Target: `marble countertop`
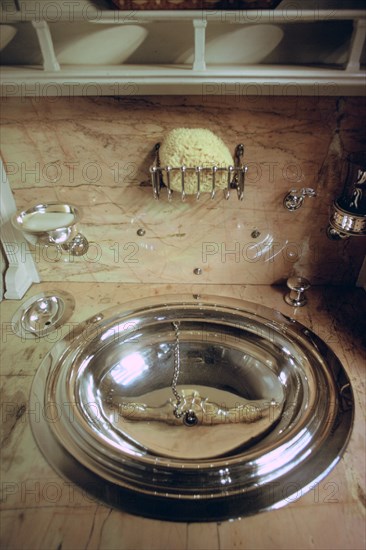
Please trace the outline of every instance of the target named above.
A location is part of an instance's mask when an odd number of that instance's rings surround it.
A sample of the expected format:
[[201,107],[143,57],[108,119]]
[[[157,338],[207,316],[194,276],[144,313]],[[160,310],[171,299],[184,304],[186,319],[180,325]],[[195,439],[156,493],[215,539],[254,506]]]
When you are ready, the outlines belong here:
[[[34,285],[21,301],[3,301],[0,306],[1,316],[1,487],[1,547],[10,550],[28,549],[65,550],[88,549],[157,550],[265,549],[365,549],[365,443],[366,293],[360,289],[332,287],[314,287],[308,291],[308,305],[295,311],[283,301],[283,287],[263,285],[198,285],[90,283],[57,282]],[[48,464],[36,445],[31,432],[29,418],[37,412],[29,409],[29,394],[34,375],[41,361],[60,335],[54,332],[40,340],[25,340],[12,333],[11,319],[23,301],[43,290],[66,290],[74,295],[77,305],[69,322],[77,323],[105,308],[140,297],[174,293],[201,293],[231,296],[263,304],[295,318],[320,336],[337,354],[350,377],[355,397],[355,422],[350,442],[342,459],[327,477],[306,494],[294,498],[286,507],[239,520],[216,523],[195,523],[165,522],[138,517],[100,504],[59,476]]]

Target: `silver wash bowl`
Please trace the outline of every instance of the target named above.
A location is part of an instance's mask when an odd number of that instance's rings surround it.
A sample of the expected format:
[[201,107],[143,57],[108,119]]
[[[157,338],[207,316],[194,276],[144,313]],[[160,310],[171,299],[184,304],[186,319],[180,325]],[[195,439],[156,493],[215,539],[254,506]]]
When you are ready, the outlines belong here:
[[329,473],[341,457],[349,438],[353,421],[354,403],[350,382],[340,362],[324,341],[296,321],[268,308],[232,298],[184,295],[137,300],[105,311],[86,321],[54,346],[37,371],[31,393],[31,407],[46,412],[31,420],[34,435],[47,460],[61,474],[104,503],[144,516],[177,521],[215,521],[239,517],[282,506],[299,498]]

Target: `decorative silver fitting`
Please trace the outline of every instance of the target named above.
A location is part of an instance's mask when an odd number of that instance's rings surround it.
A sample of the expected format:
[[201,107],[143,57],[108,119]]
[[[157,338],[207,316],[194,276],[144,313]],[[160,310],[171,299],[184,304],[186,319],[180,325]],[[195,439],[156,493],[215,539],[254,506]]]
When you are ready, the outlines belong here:
[[309,288],[310,288],[310,284],[308,280],[302,277],[296,276],[292,276],[287,281],[287,285],[290,290],[290,292],[285,295],[284,299],[287,304],[293,307],[301,307],[303,306],[308,302],[303,292]]
[[285,208],[286,208],[290,211],[296,210],[302,206],[305,197],[315,197],[316,193],[314,189],[310,188],[302,188],[298,191],[293,189],[288,192],[284,199],[283,203]]
[[87,253],[89,247],[89,243],[85,236],[80,233],[78,233],[73,239],[61,245],[61,249],[68,252],[74,256],[81,256]]
[[334,201],[332,206],[329,225],[327,229],[327,236],[332,240],[338,240],[353,236],[366,236],[366,214],[362,213],[358,214],[345,210],[339,205],[338,201]]

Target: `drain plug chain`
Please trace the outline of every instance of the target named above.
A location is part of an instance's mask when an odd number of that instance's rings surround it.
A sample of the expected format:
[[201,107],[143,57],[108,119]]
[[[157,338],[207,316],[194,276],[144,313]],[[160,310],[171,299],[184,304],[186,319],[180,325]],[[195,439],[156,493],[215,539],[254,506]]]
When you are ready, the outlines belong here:
[[179,419],[183,417],[183,421],[186,426],[193,426],[198,423],[198,419],[194,411],[191,410],[185,411],[179,408],[183,400],[181,395],[177,389],[178,380],[180,372],[180,345],[179,339],[180,333],[179,329],[180,325],[179,321],[173,321],[173,325],[175,333],[174,356],[174,369],[172,382],[171,387],[172,392],[176,400],[173,411],[175,417]]
[[179,411],[179,407],[182,401],[182,397],[177,390],[177,385],[178,379],[180,372],[180,358],[179,335],[179,328],[180,324],[178,321],[174,321],[173,324],[175,332],[174,357],[174,369],[172,383],[171,388],[173,393],[176,400],[174,407],[174,414],[176,418],[181,418],[184,413]]

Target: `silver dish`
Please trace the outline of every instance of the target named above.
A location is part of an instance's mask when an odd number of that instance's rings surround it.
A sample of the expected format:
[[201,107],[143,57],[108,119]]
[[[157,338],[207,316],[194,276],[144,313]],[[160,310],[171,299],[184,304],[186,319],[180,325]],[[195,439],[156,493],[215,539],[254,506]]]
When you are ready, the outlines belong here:
[[72,255],[79,256],[84,255],[87,251],[89,247],[88,239],[78,231],[78,223],[81,217],[81,209],[68,204],[52,203],[35,205],[28,209],[17,213],[12,216],[11,220],[14,227],[22,232],[27,241],[34,246],[48,246],[52,245],[61,251],[65,251]]
[[176,521],[215,521],[243,516],[286,505],[315,486],[338,462],[349,439],[353,420],[354,402],[349,380],[337,357],[321,339],[296,321],[266,307],[230,298],[188,295],[139,300],[107,310],[81,324],[73,334],[57,343],[41,364],[35,378],[31,394],[31,408],[47,407],[47,413],[31,421],[34,436],[49,462],[62,474],[105,503],[145,516]]
[[23,339],[28,339],[44,337],[64,324],[71,316],[75,307],[75,301],[72,295],[64,291],[51,291],[40,292],[26,300],[15,313],[12,319],[12,328],[14,333]]
[[[12,219],[12,223],[17,229],[21,230],[27,239],[33,244],[41,243],[48,244],[62,244],[69,241],[78,234],[77,224],[80,220],[81,215],[79,209],[71,205],[55,203],[50,203],[46,204],[39,204],[13,215]],[[42,222],[42,218],[48,220],[39,225],[36,223],[30,223],[38,216],[37,220]]]

